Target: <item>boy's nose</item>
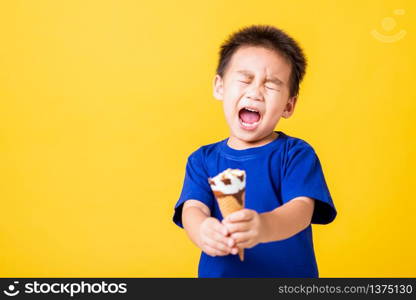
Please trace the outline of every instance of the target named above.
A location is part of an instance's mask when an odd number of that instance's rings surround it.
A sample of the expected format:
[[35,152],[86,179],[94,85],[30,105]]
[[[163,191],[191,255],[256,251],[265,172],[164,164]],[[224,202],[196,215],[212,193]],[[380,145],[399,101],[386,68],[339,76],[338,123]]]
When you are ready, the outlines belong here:
[[261,93],[259,88],[256,88],[258,87],[250,89],[247,93],[247,98],[252,99],[250,100],[262,101],[263,99],[263,97]]

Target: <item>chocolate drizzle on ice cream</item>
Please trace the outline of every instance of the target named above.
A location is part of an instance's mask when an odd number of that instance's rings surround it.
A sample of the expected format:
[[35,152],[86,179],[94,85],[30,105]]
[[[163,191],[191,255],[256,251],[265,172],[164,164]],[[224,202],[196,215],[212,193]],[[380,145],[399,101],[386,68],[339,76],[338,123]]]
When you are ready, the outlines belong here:
[[243,197],[243,193],[245,190],[246,178],[244,170],[232,169],[228,168],[221,173],[214,177],[207,179],[215,196],[218,197],[222,197],[228,195],[232,195],[236,198],[240,205],[243,205],[244,201]]
[[230,185],[231,183],[231,179],[227,178],[222,178],[221,181],[226,185]]

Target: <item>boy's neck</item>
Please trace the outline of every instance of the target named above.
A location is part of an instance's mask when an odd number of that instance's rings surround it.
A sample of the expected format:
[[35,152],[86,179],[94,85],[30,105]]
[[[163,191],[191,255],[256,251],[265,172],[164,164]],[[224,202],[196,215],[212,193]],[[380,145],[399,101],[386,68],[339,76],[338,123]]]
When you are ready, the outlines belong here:
[[236,150],[244,150],[250,148],[262,146],[267,144],[271,142],[276,139],[279,135],[279,134],[274,131],[271,134],[259,140],[251,142],[247,142],[240,139],[232,135],[231,134],[227,142],[227,145],[232,148]]

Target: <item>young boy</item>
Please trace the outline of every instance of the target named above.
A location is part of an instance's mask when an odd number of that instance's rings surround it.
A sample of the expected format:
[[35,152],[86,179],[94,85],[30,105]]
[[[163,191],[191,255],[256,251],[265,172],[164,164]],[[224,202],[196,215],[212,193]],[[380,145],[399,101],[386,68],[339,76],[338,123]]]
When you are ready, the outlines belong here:
[[[300,84],[305,72],[306,60],[301,49],[295,41],[284,32],[272,26],[251,26],[234,33],[221,47],[219,63],[214,81],[214,96],[223,103],[224,114],[230,130],[230,138],[201,147],[189,156],[181,196],[176,204],[173,220],[177,225],[184,228],[192,242],[202,250],[198,271],[198,277],[319,277],[313,246],[311,224],[327,224],[333,221],[337,213],[326,184],[320,162],[313,148],[306,141],[273,130],[281,117],[288,118],[293,114]],[[228,168],[239,169],[246,171],[246,193],[245,208],[229,215],[223,219],[217,203],[208,183],[208,178],[213,177]],[[244,249],[244,261],[240,261],[237,254],[239,249]]]

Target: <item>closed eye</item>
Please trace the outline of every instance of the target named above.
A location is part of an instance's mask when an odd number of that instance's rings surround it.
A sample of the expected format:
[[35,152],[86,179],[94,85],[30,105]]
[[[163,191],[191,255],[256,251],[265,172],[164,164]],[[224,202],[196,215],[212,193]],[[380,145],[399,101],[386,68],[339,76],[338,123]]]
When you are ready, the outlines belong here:
[[270,90],[279,91],[279,90],[272,87],[266,86],[266,88]]
[[249,84],[250,83],[246,81],[242,81],[240,80],[238,81],[245,84]]

